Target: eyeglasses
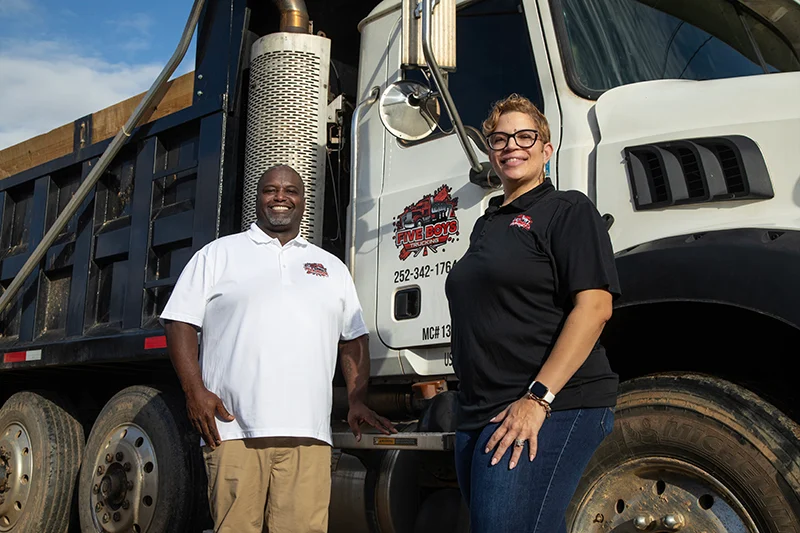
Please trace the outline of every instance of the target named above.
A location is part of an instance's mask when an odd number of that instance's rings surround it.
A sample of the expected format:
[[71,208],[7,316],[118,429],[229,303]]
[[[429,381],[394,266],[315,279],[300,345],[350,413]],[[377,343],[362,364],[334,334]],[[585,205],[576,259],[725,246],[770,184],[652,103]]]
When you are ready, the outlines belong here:
[[503,150],[507,147],[510,139],[514,138],[515,142],[519,148],[527,149],[533,146],[537,141],[539,132],[536,130],[520,130],[512,134],[501,132],[494,132],[487,137],[487,141],[491,149],[497,151]]

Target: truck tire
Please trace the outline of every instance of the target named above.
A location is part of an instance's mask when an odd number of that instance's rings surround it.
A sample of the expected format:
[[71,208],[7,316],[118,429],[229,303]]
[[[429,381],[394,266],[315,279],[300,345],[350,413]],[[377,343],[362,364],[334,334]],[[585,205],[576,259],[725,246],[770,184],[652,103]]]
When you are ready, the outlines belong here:
[[459,490],[455,488],[446,488],[435,491],[425,499],[416,518],[414,533],[469,533],[469,512]]
[[76,419],[62,407],[63,403],[56,397],[49,399],[40,394],[26,391],[17,393],[10,397],[0,410],[0,531],[7,533],[67,533],[70,523],[70,516],[73,506],[73,495],[84,442],[83,429]]
[[82,531],[102,533],[132,532],[141,533],[176,533],[201,530],[206,525],[198,521],[207,516],[207,506],[204,499],[206,480],[203,468],[198,435],[192,429],[187,419],[182,395],[165,392],[148,386],[132,386],[121,391],[109,400],[94,423],[85,449],[79,485],[79,512]]
[[567,513],[568,530],[577,533],[594,533],[614,531],[693,531],[709,533],[800,533],[800,428],[777,409],[746,389],[721,379],[695,374],[661,374],[632,380],[621,385],[614,430],[598,448],[584,474]]

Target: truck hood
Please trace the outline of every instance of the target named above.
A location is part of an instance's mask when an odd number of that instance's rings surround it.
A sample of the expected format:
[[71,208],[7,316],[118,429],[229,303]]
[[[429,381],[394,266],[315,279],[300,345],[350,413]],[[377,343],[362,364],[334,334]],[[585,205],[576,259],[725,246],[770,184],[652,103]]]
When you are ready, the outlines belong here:
[[[605,92],[597,101],[594,113],[600,140],[596,146],[596,202],[601,213],[613,215],[615,222],[610,231],[616,250],[622,249],[663,237],[713,229],[726,229],[740,227],[800,228],[800,151],[797,144],[800,131],[800,73],[793,72],[704,81],[659,80],[622,86]],[[633,198],[634,193],[625,159],[625,148],[664,142],[726,136],[742,136],[754,142],[763,157],[774,194],[772,198],[719,201],[673,206],[651,210],[637,210]]]

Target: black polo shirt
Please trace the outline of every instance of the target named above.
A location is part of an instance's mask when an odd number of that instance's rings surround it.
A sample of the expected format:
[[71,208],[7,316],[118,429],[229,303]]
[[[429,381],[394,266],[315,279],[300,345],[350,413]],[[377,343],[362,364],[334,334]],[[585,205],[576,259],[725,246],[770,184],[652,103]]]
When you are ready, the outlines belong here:
[[[460,381],[458,428],[464,430],[480,428],[508,405],[523,396],[552,349],[573,305],[572,296],[577,292],[588,289],[606,289],[618,298],[620,291],[611,244],[604,221],[590,200],[579,191],[557,191],[548,180],[502,208],[502,197],[492,199],[485,213],[475,224],[467,251],[449,273],[445,286],[452,320],[452,343],[454,370]],[[615,406],[618,377],[611,369],[603,347],[598,342],[586,361],[558,394],[552,406],[553,410]]]

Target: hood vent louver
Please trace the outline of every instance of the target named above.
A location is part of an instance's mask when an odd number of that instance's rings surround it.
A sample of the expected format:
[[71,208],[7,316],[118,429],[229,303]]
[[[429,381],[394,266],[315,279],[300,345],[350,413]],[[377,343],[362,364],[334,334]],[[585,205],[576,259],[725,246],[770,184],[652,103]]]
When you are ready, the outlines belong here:
[[745,199],[766,199],[774,197],[774,193],[763,156],[755,143],[742,135],[710,138],[686,139],[628,147],[624,151],[629,177],[634,194],[633,201],[637,210],[665,208],[670,206]]

